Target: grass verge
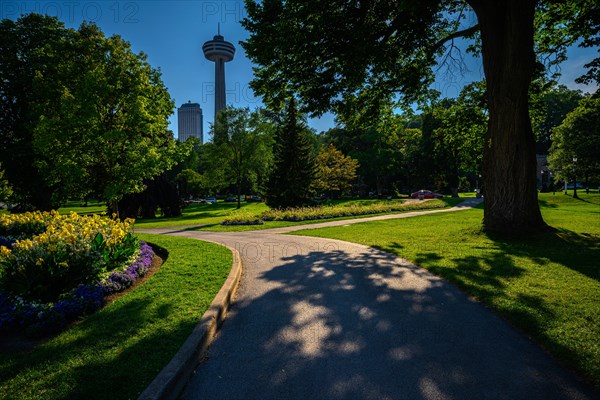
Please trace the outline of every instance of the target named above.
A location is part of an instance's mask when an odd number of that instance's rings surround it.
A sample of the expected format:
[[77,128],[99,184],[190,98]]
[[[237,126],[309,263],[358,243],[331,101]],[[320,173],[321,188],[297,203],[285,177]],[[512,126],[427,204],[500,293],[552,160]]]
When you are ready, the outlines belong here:
[[600,275],[598,266],[600,258],[600,196],[596,194],[583,194],[580,201],[561,194],[540,194],[540,205],[545,221],[557,231],[517,239],[498,235],[487,234],[481,230],[482,210],[476,209],[454,213],[435,214],[406,219],[378,221],[344,227],[334,227],[294,232],[305,235],[339,239],[376,247],[405,258],[447,279],[482,302],[534,338],[559,359],[583,375],[596,386],[600,387]]
[[[412,209],[410,210],[402,211],[384,212],[375,214],[371,214],[352,216],[345,216],[332,218],[297,221],[266,221],[262,224],[256,225],[223,225],[220,223],[216,223],[194,227],[190,227],[186,230],[202,230],[220,232],[238,232],[260,230],[292,226],[307,225],[333,221],[353,219],[369,218],[377,215],[394,214],[401,214],[405,212],[411,212],[416,210]],[[445,198],[438,200],[431,200],[422,204],[420,210],[424,210],[440,208],[445,208],[453,206],[465,200],[461,198]]]
[[[254,216],[258,216],[271,209],[264,203],[242,203],[241,209],[236,210],[236,203],[217,202],[216,204],[197,204],[186,207],[183,211],[183,216],[171,218],[141,219],[136,220],[135,228],[144,229],[175,227],[188,227],[199,230],[222,231],[245,231],[259,229],[266,229],[300,224],[290,221],[270,221],[263,225],[239,226],[241,225],[221,226],[221,223],[228,217],[240,214],[244,215],[246,219],[252,218]],[[354,199],[344,199],[329,202],[323,205],[330,206],[363,206],[379,204],[381,203],[398,202],[398,200]],[[441,200],[450,206],[454,205],[462,199],[444,198]],[[300,223],[314,223],[323,221],[300,221]],[[356,218],[351,216],[338,218],[341,219]]]
[[154,219],[136,219],[135,228],[145,229],[150,228],[162,228],[180,226],[186,226],[220,224],[224,218],[232,213],[243,211],[245,213],[257,215],[269,209],[264,203],[242,203],[240,211],[236,210],[236,203],[228,203],[219,201],[215,204],[196,204],[185,207],[182,211],[183,215],[179,217],[167,218],[161,217]]
[[140,238],[169,250],[168,259],[159,271],[142,285],[84,320],[67,331],[38,346],[32,352],[17,354],[0,354],[0,392],[12,399],[125,399],[136,398],[173,356],[191,332],[221,287],[231,269],[232,257],[230,250],[218,245],[184,238],[139,234]]

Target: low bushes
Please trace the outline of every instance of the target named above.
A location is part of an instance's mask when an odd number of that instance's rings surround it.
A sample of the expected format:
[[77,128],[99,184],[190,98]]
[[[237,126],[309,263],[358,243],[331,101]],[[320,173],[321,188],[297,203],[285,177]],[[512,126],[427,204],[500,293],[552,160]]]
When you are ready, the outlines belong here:
[[442,208],[447,204],[440,200],[432,200],[425,202],[384,202],[365,205],[330,206],[294,208],[280,210],[274,209],[263,212],[260,216],[256,215],[249,216],[245,215],[241,216],[237,214],[228,217],[223,221],[222,225],[244,225],[260,223],[263,221],[298,221],[315,220],[375,214],[407,211],[423,209]]
[[32,341],[18,342],[5,353],[0,352],[0,398],[22,400],[75,399],[117,400],[137,399],[158,373],[173,357],[194,329],[227,278],[232,265],[231,250],[219,245],[182,237],[138,234],[138,236],[164,249],[164,253],[157,251],[165,260],[163,266],[148,281],[116,300],[111,302],[63,332],[30,348]]
[[221,224],[224,225],[263,225],[263,220],[260,216],[255,214],[244,212],[239,212],[232,215],[225,217]]
[[22,330],[34,334],[41,334],[57,330],[76,317],[97,310],[103,303],[104,296],[132,285],[135,279],[145,273],[149,267],[154,254],[148,245],[139,242],[131,233],[132,220],[120,221],[99,216],[61,215],[55,212],[17,214],[0,216],[0,314],[0,330]]

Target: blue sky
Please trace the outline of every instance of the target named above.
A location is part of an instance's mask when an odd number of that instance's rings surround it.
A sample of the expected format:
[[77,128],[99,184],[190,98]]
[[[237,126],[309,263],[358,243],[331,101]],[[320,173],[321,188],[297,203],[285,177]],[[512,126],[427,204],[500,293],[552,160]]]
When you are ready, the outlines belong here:
[[[130,42],[135,52],[145,51],[150,63],[161,70],[165,84],[178,107],[189,100],[199,103],[203,109],[205,141],[208,137],[209,125],[213,121],[214,103],[213,90],[214,64],[204,58],[201,48],[204,42],[211,39],[217,33],[217,25],[221,24],[221,34],[237,47],[234,60],[226,64],[227,103],[236,106],[246,106],[253,108],[261,105],[260,99],[255,97],[248,85],[252,77],[252,66],[238,42],[246,39],[248,35],[239,22],[245,15],[243,1],[236,0],[220,1],[201,1],[197,0],[177,1],[152,0],[136,1],[117,1],[113,0],[97,1],[22,1],[1,0],[0,5],[0,18],[16,19],[21,13],[38,12],[56,16],[69,27],[77,27],[83,20],[94,21],[107,35],[118,34]],[[434,87],[447,97],[455,97],[465,83],[482,79],[481,60],[466,59],[467,71],[463,74],[448,75],[440,73]],[[563,77],[560,82],[572,88],[579,88],[585,91],[594,91],[597,87],[587,87],[574,84],[574,79],[583,72],[582,65],[591,58],[590,51],[575,48],[569,52],[570,60],[562,66]],[[309,124],[319,132],[334,126],[334,117],[329,114],[319,119],[310,119]],[[170,127],[177,136],[176,113],[170,117]]]

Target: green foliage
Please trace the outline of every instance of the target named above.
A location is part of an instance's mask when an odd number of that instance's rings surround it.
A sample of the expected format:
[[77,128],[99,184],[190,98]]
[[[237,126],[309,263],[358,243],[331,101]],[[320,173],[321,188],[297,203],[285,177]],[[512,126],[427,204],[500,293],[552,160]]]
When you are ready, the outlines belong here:
[[261,225],[264,223],[262,218],[258,215],[254,213],[247,211],[243,211],[241,212],[237,212],[225,217],[221,223],[221,225]]
[[425,202],[411,202],[407,203],[395,201],[391,202],[384,202],[365,205],[354,204],[343,206],[345,205],[314,207],[307,207],[282,209],[275,209],[263,212],[262,219],[268,221],[299,221],[325,219],[384,213],[400,212],[405,211],[426,209],[441,208],[446,207],[446,203],[440,200],[432,200]]
[[391,184],[401,178],[400,175],[404,175],[400,168],[403,156],[399,153],[402,138],[398,132],[392,132],[393,125],[387,125],[383,123],[368,127],[352,127],[348,125],[344,127],[337,127],[330,130],[323,135],[323,142],[333,144],[342,151],[358,161],[359,166],[357,170],[360,184],[358,185],[359,193],[364,196],[370,191],[380,194],[387,193]]
[[[219,113],[217,122],[214,127],[213,138],[213,143],[206,146],[207,167],[204,177],[208,184],[216,189],[221,189],[233,184],[238,199],[243,193],[244,184],[249,190],[256,192],[265,179],[272,161],[272,130],[261,109],[251,113],[248,108],[233,108],[229,107]],[[240,204],[238,200],[238,208]]]
[[125,195],[121,200],[116,203],[117,208],[113,211],[118,213],[120,218],[136,218],[140,217],[147,218],[154,218],[159,207],[162,215],[170,217],[180,216],[182,204],[179,195],[176,178],[172,171],[167,171],[152,179],[144,181],[145,189],[140,193],[133,193]]
[[564,179],[571,180],[573,176],[573,156],[577,156],[577,166],[578,176],[600,179],[600,98],[593,97],[581,100],[578,107],[567,115],[562,124],[552,130],[553,141],[548,158],[550,169],[555,171],[555,177],[560,180]]
[[[537,203],[534,183],[535,147],[528,106],[530,84],[539,67],[533,47],[536,39],[538,55],[543,57],[582,38],[585,46],[596,47],[599,40],[596,2],[592,0],[551,2],[485,1],[476,0],[390,1],[360,3],[337,1],[262,1],[246,0],[248,16],[241,22],[251,35],[242,44],[248,56],[257,66],[251,85],[270,107],[278,108],[290,93],[298,94],[303,110],[317,114],[333,110],[346,119],[358,113],[368,119],[378,118],[383,107],[393,108],[400,102],[406,105],[436,97],[430,87],[434,77],[433,69],[464,67],[454,41],[463,38],[474,40],[476,44],[469,50],[481,51],[486,84],[490,120],[482,164],[487,197],[483,223],[486,229],[509,231],[537,230],[545,227]],[[588,65],[591,74],[597,74],[598,58]],[[447,186],[458,186],[455,172]],[[541,46],[545,39],[557,46]],[[423,128],[423,136],[428,142],[429,132]]]
[[[536,49],[538,53],[542,54],[546,57],[545,61],[550,67],[560,63],[566,59],[567,46],[576,45],[581,48],[597,49],[600,44],[600,16],[598,12],[598,5],[596,0],[578,0],[576,1],[543,1],[537,3],[536,24],[537,31],[536,38]],[[600,83],[600,57],[596,56],[595,58],[590,58],[584,66],[587,70],[585,74],[576,79],[577,83],[589,84],[595,82]],[[591,56],[594,52],[590,51],[587,53]],[[555,73],[555,77],[561,73]]]
[[[298,93],[311,110],[320,111],[345,104],[350,98],[359,97],[365,106],[373,104],[378,99],[387,99],[389,90],[414,91],[417,82],[423,87],[433,80],[433,75],[427,67],[433,64],[435,51],[423,51],[422,44],[436,42],[438,33],[450,28],[451,21],[438,21],[443,8],[442,2],[403,2],[401,6],[393,2],[388,2],[356,8],[348,3],[336,1],[324,3],[313,2],[268,2],[246,1],[248,16],[241,23],[250,33],[250,37],[242,44],[252,62],[258,65],[252,87],[263,96],[266,103],[276,108],[281,108],[290,92]],[[348,44],[352,42],[352,51],[348,51]]]
[[182,154],[183,156],[177,166],[180,170],[188,169],[199,172],[201,168],[201,157],[202,149],[203,145],[200,139],[196,137],[190,137],[184,142],[176,141],[177,153]]
[[223,220],[222,225],[240,225],[261,224],[265,221],[306,221],[376,214],[400,212],[416,210],[443,208],[448,205],[440,200],[432,200],[425,202],[411,202],[407,203],[399,201],[394,201],[380,202],[368,204],[352,204],[333,205],[313,207],[303,207],[280,209],[273,209],[263,212],[259,215],[246,212],[233,214],[227,217]]
[[40,247],[25,251],[15,250],[9,257],[3,257],[0,261],[2,272],[0,276],[0,287],[3,291],[20,296],[28,300],[44,303],[57,301],[60,297],[81,284],[88,284],[97,282],[102,272],[102,264],[98,262],[99,255],[96,251],[71,253],[69,246],[65,243],[60,243],[50,252],[48,248]]
[[434,155],[437,178],[449,187],[453,195],[457,196],[461,177],[466,173],[476,174],[481,171],[484,138],[487,131],[488,118],[485,101],[485,89],[482,81],[464,87],[457,99],[446,99],[433,104],[428,112],[437,120],[439,125],[433,130]]
[[69,32],[54,18],[32,14],[17,21],[5,20],[0,21],[0,87],[3,94],[0,98],[0,133],[0,159],[5,169],[7,179],[13,187],[15,200],[24,208],[35,207],[48,210],[53,206],[51,199],[52,189],[44,177],[43,171],[39,171],[32,162],[36,157],[33,146],[33,131],[39,118],[34,106],[39,97],[56,98],[56,92],[45,93],[36,86],[44,76],[50,76],[56,73],[59,54],[62,50],[61,41]]
[[3,168],[2,170],[2,166],[0,163],[0,202],[3,202],[8,200],[13,193],[12,189],[9,182],[7,181],[5,177],[5,172]]
[[[0,393],[7,393],[16,400],[77,399],[100,399],[121,400],[137,398],[181,347],[196,325],[225,281],[232,265],[232,254],[226,247],[186,238],[155,235],[139,235],[144,239],[160,246],[168,252],[168,257],[162,267],[146,282],[64,332],[40,344],[30,351],[8,354],[0,352]],[[118,389],[106,390],[110,386]]]
[[311,202],[311,188],[315,173],[311,142],[309,138],[310,133],[304,122],[298,115],[294,97],[288,100],[282,121],[276,129],[273,168],[269,177],[266,192],[266,204],[273,208],[281,208],[296,207],[306,205]]
[[181,194],[185,197],[191,196],[195,197],[200,195],[203,191],[204,186],[203,181],[203,176],[199,173],[191,169],[185,169],[177,175],[177,180],[180,185]]
[[81,198],[89,194],[101,195],[110,202],[117,201],[126,194],[140,192],[145,188],[144,181],[158,175],[175,163],[175,144],[171,133],[167,129],[167,117],[172,113],[173,103],[160,77],[160,72],[149,65],[144,54],[133,53],[128,42],[117,36],[106,38],[96,25],[84,23],[76,30],[66,28],[54,18],[31,14],[14,21],[4,20],[0,26],[0,34],[7,45],[3,48],[0,75],[6,96],[0,106],[6,118],[5,150],[0,158],[12,167],[6,172],[19,201],[40,208],[56,205],[70,197]]
[[538,87],[536,93],[532,93],[530,111],[534,132],[536,135],[536,154],[548,154],[552,141],[552,130],[561,124],[567,115],[577,107],[580,100],[584,98],[583,93],[579,90],[572,90],[563,85],[553,86],[549,88],[541,87],[535,81],[532,87]]
[[345,155],[332,144],[327,147],[323,147],[316,158],[316,175],[313,184],[315,191],[329,193],[331,196],[336,197],[349,191],[357,176],[356,171],[359,165],[357,160]]
[[93,254],[98,254],[103,262],[105,272],[106,271],[111,271],[122,267],[133,258],[138,248],[138,241],[136,236],[129,232],[118,242],[111,245],[107,242],[102,233],[99,232],[93,239],[90,252]]
[[[242,24],[251,34],[242,44],[250,59],[258,66],[251,84],[254,90],[263,95],[267,104],[279,109],[290,92],[298,93],[307,109],[319,113],[334,109],[346,117],[359,112],[376,116],[380,109],[394,101],[399,92],[409,105],[415,99],[431,98],[434,93],[428,89],[435,78],[431,68],[460,69],[463,65],[452,39],[463,36],[472,43],[470,50],[480,54],[482,39],[479,25],[473,23],[473,19],[501,17],[497,14],[511,9],[508,5],[499,4],[498,8],[484,7],[477,1],[442,0],[422,2],[403,1],[399,2],[388,1],[358,5],[340,1],[331,1],[325,4],[315,1],[265,2],[246,0],[246,8],[248,13]],[[535,15],[535,26],[522,28],[536,33],[536,52],[550,67],[565,60],[567,47],[574,44],[593,49],[599,45],[597,6],[595,0],[545,1],[527,4]],[[590,69],[581,81],[590,82],[598,77],[599,57],[585,66]],[[352,52],[347,51],[348,43],[352,43]],[[496,38],[501,35],[501,31],[495,31]]]
[[120,222],[97,216],[83,217],[73,213],[67,216],[56,213],[41,213],[37,212],[14,215],[4,215],[0,220],[2,231],[20,239],[9,247],[0,246],[0,288],[3,292],[44,303],[53,302],[80,284],[96,283],[108,272],[125,267],[139,249],[137,239],[129,231],[132,221]]
[[458,98],[437,100],[428,105],[422,114],[415,116],[395,114],[390,108],[380,110],[379,117],[374,121],[367,124],[359,117],[352,119],[342,118],[341,125],[322,134],[322,142],[326,144],[331,143],[360,162],[357,172],[360,176],[360,182],[368,188],[361,192],[373,191],[379,194],[391,193],[395,190],[406,193],[422,188],[450,189],[455,195],[459,187],[460,179],[468,175],[472,176],[481,170],[484,137],[487,129],[488,120],[483,81],[464,86]]

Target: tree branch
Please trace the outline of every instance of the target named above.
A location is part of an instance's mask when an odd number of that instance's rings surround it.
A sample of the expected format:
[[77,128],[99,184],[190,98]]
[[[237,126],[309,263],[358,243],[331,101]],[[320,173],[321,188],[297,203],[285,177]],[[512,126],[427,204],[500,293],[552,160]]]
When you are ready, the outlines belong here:
[[473,26],[460,31],[456,31],[435,43],[431,50],[431,54],[434,54],[442,45],[448,41],[452,40],[459,37],[465,37],[470,35],[480,30],[479,23]]

